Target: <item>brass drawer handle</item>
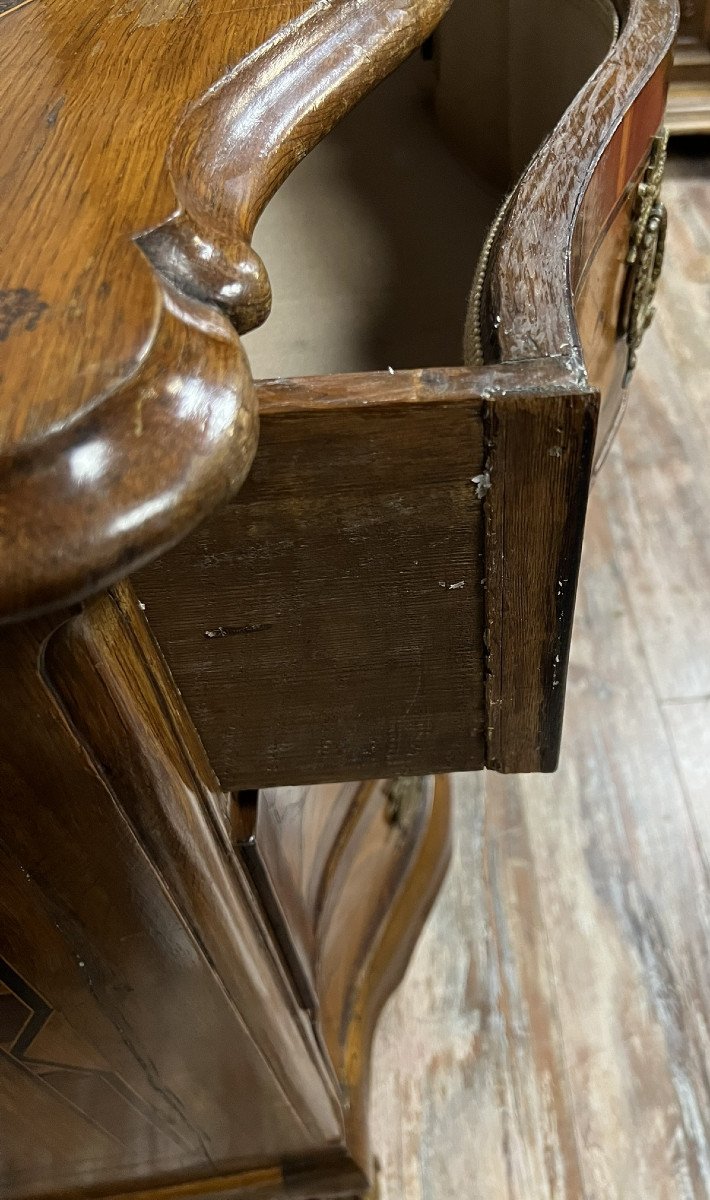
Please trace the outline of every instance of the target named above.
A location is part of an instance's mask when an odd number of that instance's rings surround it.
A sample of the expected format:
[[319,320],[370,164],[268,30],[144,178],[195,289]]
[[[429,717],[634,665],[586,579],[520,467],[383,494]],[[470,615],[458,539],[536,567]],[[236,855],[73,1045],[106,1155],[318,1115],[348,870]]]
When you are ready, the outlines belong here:
[[628,348],[627,365],[622,387],[627,387],[637,360],[637,351],[646,330],[652,321],[655,311],[653,303],[662,267],[666,239],[667,215],[665,206],[660,199],[660,191],[667,154],[668,133],[664,129],[654,140],[644,177],[638,186],[627,261],[629,265],[621,304],[620,333],[625,336]]

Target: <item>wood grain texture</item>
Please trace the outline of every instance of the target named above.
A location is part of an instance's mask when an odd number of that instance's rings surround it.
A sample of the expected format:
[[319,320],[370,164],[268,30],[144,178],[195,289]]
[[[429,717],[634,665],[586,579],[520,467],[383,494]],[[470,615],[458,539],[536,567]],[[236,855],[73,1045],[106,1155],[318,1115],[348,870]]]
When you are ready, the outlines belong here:
[[343,1090],[349,1147],[356,1159],[371,1169],[367,1109],[372,1036],[384,1002],[399,983],[423,923],[439,887],[449,856],[449,783],[446,776],[375,781],[357,784],[267,789],[259,793],[256,822],[250,839],[239,843],[241,851],[249,850],[249,862],[259,861],[263,872],[255,877],[260,895],[270,904],[275,896],[288,919],[283,931],[285,939],[293,928],[301,961],[312,988],[314,1016]]
[[666,112],[666,124],[671,134],[707,134],[710,130],[710,90],[707,86],[681,82],[673,85],[669,95],[669,103]]
[[[174,219],[153,223],[152,232],[141,239],[141,245],[151,258],[165,287],[174,290],[174,304],[184,304],[203,324],[209,314],[210,329],[223,328],[223,314],[214,309],[229,310],[236,321],[235,311],[230,310],[228,301],[219,289],[211,294],[206,281],[186,267],[196,230],[214,221],[217,234],[224,232],[230,211],[240,223],[239,245],[245,244],[259,209],[300,153],[313,143],[314,123],[322,134],[327,127],[327,120],[336,118],[346,100],[355,100],[358,90],[371,85],[374,78],[361,63],[357,71],[349,59],[342,21],[350,10],[340,8],[306,15],[303,20],[290,22],[282,33],[266,40],[263,47],[246,58],[226,79],[223,85],[212,89],[204,103],[200,103],[182,121],[177,139],[173,142],[172,183],[183,200],[182,212]],[[184,454],[171,455],[171,470],[179,468],[180,488],[166,497],[164,479],[159,471],[167,453],[162,447],[174,447],[168,419],[167,426],[149,427],[150,436],[145,436],[145,421],[150,421],[144,412],[144,396],[133,415],[132,441],[124,459],[117,453],[115,445],[106,443],[98,422],[100,412],[107,416],[109,401],[92,410],[90,431],[77,449],[71,431],[63,431],[66,463],[63,460],[59,474],[71,477],[62,505],[53,496],[48,482],[58,461],[50,451],[46,460],[29,449],[10,474],[11,490],[16,484],[23,498],[21,511],[25,519],[7,523],[11,538],[20,537],[30,547],[33,562],[40,564],[42,580],[33,575],[34,598],[40,605],[52,602],[52,594],[75,595],[100,584],[107,572],[116,574],[125,571],[155,549],[143,545],[142,538],[149,525],[159,541],[167,537],[167,527],[170,524],[172,499],[179,498],[180,490],[190,495],[187,497],[186,520],[191,523],[196,517],[198,507],[208,494],[213,504],[221,484],[217,483],[207,491],[202,469],[220,461],[220,446],[227,453],[227,461],[235,438],[228,407],[226,423],[213,430],[211,400],[194,407],[195,424],[205,441],[205,433],[214,433],[215,448],[208,451],[203,447],[198,459],[200,465],[196,480],[189,471],[194,443],[189,440]],[[377,689],[382,681],[365,677],[363,690],[358,695],[358,706],[367,687],[369,708],[366,706],[362,728],[348,735],[348,730],[337,726],[325,735],[326,746],[322,735],[318,744],[300,741],[297,747],[276,748],[276,735],[271,721],[269,729],[264,728],[268,710],[269,720],[273,709],[267,696],[261,710],[261,726],[244,732],[244,738],[253,746],[252,762],[240,759],[239,774],[229,757],[234,751],[233,727],[229,723],[229,711],[249,711],[250,706],[230,682],[232,696],[225,687],[220,702],[223,710],[217,714],[215,737],[222,743],[215,750],[216,743],[206,731],[210,724],[209,706],[215,705],[213,695],[206,702],[203,696],[194,709],[197,721],[211,753],[216,752],[220,775],[235,783],[251,786],[262,783],[292,782],[312,777],[315,768],[317,778],[335,778],[354,773],[380,774],[385,767],[404,771],[471,766],[481,759],[478,742],[480,724],[479,654],[472,647],[476,605],[480,607],[480,597],[471,594],[479,585],[475,583],[474,557],[481,549],[477,549],[478,533],[464,530],[461,506],[458,509],[451,538],[458,538],[458,559],[464,554],[466,570],[461,578],[448,579],[448,570],[452,564],[446,557],[450,549],[444,542],[445,524],[452,525],[431,492],[428,518],[426,514],[418,514],[419,529],[414,520],[409,520],[410,543],[414,535],[421,540],[428,519],[437,538],[432,565],[437,571],[437,583],[445,592],[466,589],[466,613],[459,611],[464,607],[461,603],[456,613],[462,617],[452,639],[448,637],[453,627],[442,623],[441,629],[428,619],[419,622],[414,615],[408,635],[410,643],[401,648],[410,673],[420,670],[416,655],[421,655],[420,643],[424,631],[434,631],[439,641],[432,637],[424,650],[427,663],[437,657],[442,665],[458,657],[467,692],[461,703],[454,693],[445,694],[436,679],[431,686],[424,680],[413,709],[404,709],[395,695],[382,727],[372,732],[371,725],[382,719],[377,711]],[[628,161],[641,156],[647,124],[652,119],[663,90],[662,73],[649,74],[647,61],[624,61],[624,73],[618,63],[609,60],[603,69],[605,77],[626,84],[626,92],[619,88],[624,104],[632,105],[621,143],[617,134],[611,134],[611,126],[594,125],[594,135],[602,139],[596,150],[604,151],[604,169],[591,174],[591,183],[585,174],[585,183],[588,183],[583,220],[575,228],[581,231],[578,258],[585,266],[598,243],[591,240],[597,225],[587,217],[592,212],[603,219],[607,197],[604,182],[609,178],[612,163],[615,169],[613,173],[616,187],[622,182]],[[233,679],[235,666],[242,672],[238,677],[243,687],[248,687],[248,672],[259,670],[263,674],[265,665],[274,671],[274,651],[287,663],[292,677],[304,668],[306,681],[315,679],[322,667],[318,661],[304,661],[304,650],[292,651],[299,639],[283,626],[282,633],[287,633],[286,643],[275,641],[279,633],[272,635],[271,640],[260,637],[250,640],[251,649],[264,649],[264,656],[255,655],[251,660],[241,657],[238,664],[231,653],[237,647],[216,645],[212,651],[221,655],[220,668]],[[537,377],[547,374],[559,391],[559,377],[565,376],[567,395],[586,394],[586,381],[577,346],[570,341],[556,344],[546,368],[546,360],[526,360],[526,377],[519,376],[513,386],[536,396],[541,418],[545,408],[545,392],[536,392]],[[315,689],[322,704],[330,701],[330,710],[352,730],[352,722],[348,721],[347,692],[348,672],[362,672],[374,656],[370,653],[373,648],[378,652],[388,644],[390,666],[398,654],[397,636],[402,640],[402,633],[388,627],[380,638],[367,642],[373,633],[372,623],[354,639],[352,658],[338,665],[345,668],[338,681],[334,676],[330,693],[327,689]],[[219,159],[218,146],[222,146],[222,157],[230,158],[235,146],[252,127],[249,123],[255,116],[248,98],[255,91],[270,98],[270,112],[278,114],[285,105],[278,138],[270,141],[267,126],[257,120],[258,133],[254,135],[264,141],[265,162],[257,154],[248,182],[244,171],[224,174],[224,161]],[[537,606],[536,612],[543,624],[530,639],[530,657],[524,672],[526,682],[522,692],[544,690],[541,663],[545,659],[545,675],[550,687],[554,670],[546,660],[549,652],[558,657],[557,636],[543,621],[551,616],[550,605]],[[363,623],[370,615],[364,611],[382,611],[375,591],[378,584],[384,587],[385,573],[390,564],[391,544],[399,528],[395,522],[377,545],[380,576],[372,571],[368,591],[358,597],[359,606],[355,619]],[[461,431],[441,428],[438,435],[449,440],[454,456],[460,452],[470,454],[466,460],[467,480],[458,479],[459,499],[469,495],[472,479],[483,478],[478,446],[471,444],[468,452],[463,449],[467,440]],[[277,535],[282,529],[283,513],[272,516],[271,525],[264,525],[264,537],[270,537],[274,543],[266,552],[272,556],[272,575],[275,577],[269,589],[277,594],[268,596],[268,604],[283,604],[279,589],[293,566],[279,558]],[[232,636],[230,630],[260,634],[275,624],[270,617],[238,622],[211,619],[202,629],[202,636],[218,643]],[[490,381],[485,373],[480,378],[471,377],[472,407],[490,386],[496,395],[496,411],[503,412],[504,406],[513,416],[516,402],[514,399],[508,401],[511,381],[505,373]],[[526,704],[517,742],[528,744],[526,762],[552,761],[546,752],[539,749],[539,719],[531,717],[541,703]],[[312,571],[312,563],[303,555],[298,565],[304,593],[301,598],[301,612],[324,605],[327,598],[323,589],[319,597],[314,589],[323,581]],[[507,599],[492,595],[499,576],[489,571],[489,616],[494,611],[503,613],[503,604],[516,607],[518,621],[523,620],[528,580],[521,580],[515,592]],[[329,512],[330,525],[322,524],[321,544],[309,548],[325,562],[349,515]],[[11,606],[16,613],[31,606],[22,556],[15,557],[18,566],[14,579],[10,572],[7,583],[15,587]],[[348,586],[347,571],[330,597],[333,611],[343,610],[343,628],[350,635],[353,633],[354,622],[348,619],[347,604],[353,604],[356,598]],[[45,528],[51,544],[51,553],[43,539],[34,537],[34,516],[38,506],[38,493],[53,514],[53,522]],[[389,35],[370,27],[370,16],[362,17],[372,40],[379,45],[381,41],[382,69],[392,64],[396,57]],[[74,480],[78,474],[89,498],[80,510],[80,520],[69,519],[75,495]],[[91,531],[99,508],[107,520],[101,551],[91,548]],[[249,444],[249,454],[240,456],[240,479],[254,448],[255,421],[251,413],[243,439]],[[383,463],[389,460],[390,466],[398,466],[396,454],[387,460],[390,451],[384,445],[386,429],[381,412],[376,414]],[[249,543],[249,532],[229,528],[230,558],[240,569],[246,560],[239,558],[230,547],[237,544],[240,536]],[[221,272],[227,250],[215,241],[215,254],[205,252],[203,259]],[[169,388],[168,415],[172,414],[174,401],[180,409],[182,382],[172,377]],[[117,391],[121,403],[115,402],[119,435],[126,428],[127,398]],[[296,708],[282,713],[284,723],[290,730],[298,726],[304,713]],[[326,461],[326,430],[322,427],[313,437],[312,445]],[[558,256],[564,262],[563,244],[552,239],[550,247],[546,247],[544,261]],[[559,565],[551,560],[547,544],[539,550],[545,560],[548,582]],[[658,38],[671,18],[668,9],[662,8],[657,11]],[[410,676],[399,675],[401,696],[407,695],[406,706],[411,704]],[[565,484],[551,464],[545,463],[550,488],[554,491],[557,483]],[[359,580],[366,578],[361,559],[344,564]],[[326,83],[317,88],[317,103],[308,90],[316,77],[325,71]],[[554,220],[568,221],[572,238],[572,213],[560,205]],[[496,505],[499,491],[502,493],[502,475],[499,473],[489,502]],[[559,735],[559,705],[545,702],[549,712],[556,710],[557,731],[549,736],[554,740]],[[150,450],[147,461],[141,464],[140,454],[136,455],[135,441]],[[417,421],[429,422],[426,431],[419,429],[422,437],[431,437],[432,418],[417,415]],[[577,101],[571,108],[582,122],[585,101]],[[147,502],[144,494],[144,473],[155,491]],[[449,480],[465,465],[458,459],[450,464]],[[121,496],[124,501],[129,491],[133,507],[129,513],[121,510]],[[32,325],[39,317],[23,307],[25,324]],[[240,512],[236,507],[228,510],[230,518],[249,516],[247,508]],[[409,466],[415,461],[414,438],[410,429]],[[82,556],[85,552],[98,555],[91,570]],[[572,611],[573,590],[565,596],[564,611]],[[619,162],[610,151],[623,142],[623,154]],[[633,104],[634,90],[643,87],[642,103]],[[357,384],[349,402],[355,408],[363,399],[357,395]],[[490,757],[491,762],[502,763],[500,745]],[[168,655],[174,668],[180,674],[179,662],[168,647]],[[281,437],[293,440],[293,425],[287,425]],[[500,697],[489,689],[489,703],[499,705]],[[356,418],[364,432],[368,417],[363,413]],[[303,453],[292,446],[285,459],[293,470],[293,457],[288,459],[289,453]],[[413,553],[410,555],[409,572],[420,563]],[[312,113],[302,91],[304,87],[315,106]],[[435,389],[444,375],[434,373],[431,377]],[[417,581],[412,579],[412,595],[418,604]],[[271,450],[266,449],[261,466],[269,463]],[[283,420],[285,414],[281,406],[273,410]],[[487,719],[487,726],[496,725],[497,715]],[[172,538],[184,531],[185,525],[173,530]],[[339,480],[323,487],[324,496]],[[585,161],[578,164],[579,173],[590,165]],[[201,596],[197,595],[201,621],[203,607]],[[426,399],[413,389],[418,404]],[[201,663],[197,659],[192,669],[200,673]],[[224,552],[220,544],[213,552],[213,557]],[[581,537],[581,524],[575,526],[577,540]],[[510,762],[524,761],[511,752]],[[171,346],[166,349],[166,358],[175,355]],[[337,464],[325,463],[332,475]],[[343,395],[350,394],[350,382],[344,386]],[[390,617],[394,621],[394,605],[390,602]],[[338,648],[350,645],[341,637]],[[222,683],[217,673],[210,682]],[[393,401],[393,395],[387,388],[388,403]],[[604,150],[604,139],[612,138],[608,147]],[[363,433],[363,447],[371,435]],[[347,424],[342,411],[337,419]],[[557,497],[563,508],[567,498]],[[184,562],[188,562],[188,550],[183,551]],[[292,615],[294,620],[300,619],[295,609]],[[334,421],[335,408],[328,409]],[[508,489],[508,496],[514,495],[514,487]],[[160,635],[168,626],[163,621]],[[249,142],[253,158],[255,145]],[[226,518],[222,518],[223,530],[226,530]],[[509,521],[509,528],[514,528],[515,520]],[[235,342],[230,351],[239,351]],[[406,419],[412,426],[412,413]],[[388,670],[383,662],[379,671]],[[332,563],[327,567],[332,578]],[[203,240],[203,248],[212,244]],[[157,386],[151,375],[151,387]],[[635,45],[631,35],[626,40]],[[565,199],[571,203],[572,192]],[[151,363],[150,354],[143,361]],[[276,455],[271,465],[278,465]],[[505,641],[502,630],[497,635]],[[179,187],[187,188],[183,196]],[[29,358],[23,358],[23,369]],[[314,120],[309,124],[308,112]],[[104,471],[111,477],[104,480]],[[198,383],[193,377],[188,383]],[[326,105],[322,113],[319,105]],[[234,598],[230,590],[230,604]],[[246,588],[246,577],[241,585]],[[319,114],[316,122],[313,112]],[[560,653],[563,661],[566,651]],[[226,353],[227,365],[231,360]],[[362,6],[357,11],[362,16]],[[11,512],[11,502],[6,507]]]
[[[0,623],[72,602],[121,577],[158,550],[170,545],[195,524],[196,520],[243,481],[255,451],[258,428],[256,404],[244,354],[227,322],[190,301],[163,293],[163,309],[149,354],[126,383],[113,389],[105,401],[66,425],[58,425],[50,435],[0,456],[0,556],[3,566],[0,588]],[[14,382],[3,377],[3,398],[12,399]],[[36,358],[24,349],[23,367]]]
[[50,1197],[61,1187],[90,1195],[112,1195],[130,1185],[176,1182],[314,1155],[342,1146],[342,1121],[335,1086],[230,845],[219,789],[129,591],[124,590],[54,628],[51,620],[5,629],[2,641],[2,869],[0,893],[0,1005],[3,1015],[0,1049],[0,1189],[6,1197]]
[[181,290],[214,303],[227,312],[241,333],[263,322],[270,309],[270,291],[262,263],[249,245],[259,214],[293,168],[326,133],[363,96],[424,40],[444,10],[443,0],[410,0],[396,7],[384,0],[369,5],[316,3],[261,44],[195,106],[183,120],[172,143],[169,164],[181,208],[180,215],[140,236],[139,244],[159,271]]
[[699,467],[708,436],[706,302],[710,281],[708,149],[687,147],[670,158],[666,191],[673,212],[657,322],[648,334],[624,423],[590,499],[569,675],[567,715],[560,769],[555,778],[460,776],[455,782],[453,864],[402,987],[385,1013],[376,1039],[371,1120],[381,1164],[379,1191],[383,1200],[437,1200],[441,1195],[526,1200],[705,1200],[710,1190],[708,1048],[710,1001],[708,705],[701,689],[708,662],[709,588],[703,576],[707,472]]
[[315,976],[317,957],[316,931],[327,867],[337,844],[351,834],[353,823],[348,814],[354,813],[359,783],[335,783],[295,787],[269,788],[251,793],[239,792],[233,803],[232,835],[271,921],[302,996],[305,1007],[315,1015],[319,1006]]
[[[349,1141],[362,1161],[371,1157],[371,1138],[367,1110],[374,1030],[384,1003],[403,976],[419,932],[438,891],[450,856],[450,790],[447,778],[396,780],[394,787],[385,788],[386,809],[382,812],[382,794],[372,793],[360,818],[359,838],[353,838],[332,865],[319,924],[318,988],[321,997],[323,1033],[336,1071],[350,1103],[346,1118]],[[365,866],[371,867],[379,889],[363,896],[362,877]]]
[[140,573],[136,583],[151,622],[222,784],[228,788],[381,776],[386,769],[408,774],[489,766],[502,770],[553,769],[561,728],[565,672],[596,422],[596,394],[580,388],[563,363],[542,361],[470,372],[458,369],[277,382],[260,385],[262,436],[252,476],[240,496],[174,551]]
[[[263,384],[259,389],[264,436],[247,489],[138,582],[184,697],[178,693],[131,591],[124,586],[72,613],[3,629],[0,754],[3,829],[0,1102],[7,1139],[4,1190],[15,1200],[56,1200],[58,1188],[94,1195],[334,1195],[360,1186],[368,1148],[364,1116],[373,1022],[404,963],[444,867],[447,813],[430,783],[414,785],[411,808],[375,783],[330,798],[332,825],[316,816],[308,888],[297,870],[302,842],[272,829],[261,871],[248,880],[232,846],[226,787],[460,765],[548,768],[554,758],[597,410],[576,344],[554,337],[544,356],[490,367]],[[267,40],[286,15],[224,20],[212,41],[210,21],[226,15],[195,3],[206,55],[180,79],[183,103],[203,94],[195,81],[213,52],[233,55],[232,34],[261,45],[183,118],[172,112],[170,157],[160,88],[172,85],[172,60],[195,45],[169,37],[188,14],[176,0],[144,0],[141,6],[34,24],[20,9],[1,18],[31,33],[53,32],[95,101],[109,18],[127,78],[98,110],[103,162],[122,165],[126,145],[160,150],[161,176],[118,175],[115,226],[82,200],[74,225],[106,252],[121,286],[92,310],[94,276],[72,292],[87,336],[61,342],[51,382],[79,380],[73,396],[6,412],[10,484],[23,492],[25,515],[50,511],[48,545],[17,523],[45,574],[11,578],[12,615],[67,599],[83,562],[81,595],[176,536],[174,497],[187,525],[247,470],[256,432],[254,397],[231,321],[244,328],[265,312],[266,278],[247,248],[255,214],[287,170],[379,71],[428,25],[381,7],[322,4]],[[608,776],[618,809],[604,819],[575,774],[577,807],[594,836],[571,848],[573,896],[558,848],[545,842],[547,811],[525,780],[512,800],[503,780],[492,785],[490,878],[508,853],[488,900],[496,932],[489,993],[467,971],[466,998],[475,997],[499,1077],[492,1123],[509,1153],[511,1109],[538,1140],[501,1170],[513,1195],[589,1189],[589,1179],[648,1185],[679,1112],[700,1145],[707,921],[682,925],[703,878],[683,793],[654,780],[654,810],[643,829],[631,774],[612,756]],[[592,260],[632,162],[640,162],[663,89],[661,42],[671,18],[661,0],[645,0],[658,18],[647,59],[622,60],[619,118],[640,92],[626,124],[584,127],[605,169],[588,174],[582,221],[562,211],[574,282]],[[581,762],[602,762],[594,732],[607,709],[621,723],[624,670],[642,662],[627,636],[623,663],[609,640],[592,664],[612,679],[588,704],[595,716],[578,741]],[[598,1153],[627,1110],[663,1133],[651,1167]],[[41,289],[20,283],[3,299],[4,345],[54,319]],[[95,505],[60,538],[75,496],[41,486],[57,470],[79,478]],[[80,84],[42,118],[59,148],[82,110]],[[580,1033],[570,984],[591,963],[596,1022]],[[595,933],[613,919],[637,955],[610,968]],[[676,898],[653,849],[673,822],[679,837],[663,868],[688,863]],[[589,1084],[620,1043],[607,1111],[589,1103]],[[638,1015],[639,1040],[610,1037],[605,1010]],[[71,281],[79,257],[53,242],[53,282]],[[33,356],[13,351],[15,384],[48,359],[50,341]],[[60,195],[71,172],[18,150],[29,175],[51,169]],[[691,1001],[668,1015],[663,1000],[677,973]],[[260,131],[245,156],[254,180],[230,174],[255,120]],[[665,727],[637,716],[640,745],[655,744]],[[149,73],[146,123],[127,125]],[[682,1178],[702,1179],[703,1160],[686,1152]],[[102,510],[117,542],[90,540]],[[618,581],[599,570],[608,599],[620,605]],[[156,23],[165,23],[157,61],[147,56]],[[136,303],[130,336],[115,317]],[[0,135],[15,152],[23,123]],[[160,518],[150,546],[143,539],[152,515]],[[685,936],[679,966],[667,951]],[[171,437],[176,420],[185,420],[184,441]],[[98,62],[86,68],[84,35]],[[28,35],[22,54],[45,47]],[[676,1048],[687,1028],[687,1058]]]
[[472,480],[484,470],[481,404],[470,374],[430,371],[288,382],[260,387],[262,445],[248,488],[182,545],[140,574],[135,586],[219,777],[227,788],[377,777],[384,762],[390,771],[416,773],[432,766],[449,767],[452,756],[475,767],[483,764],[483,556],[481,503]]
[[[278,1167],[267,1167],[215,1173],[205,1176],[168,1181],[144,1188],[131,1187],[129,1191],[110,1190],[110,1196],[105,1193],[82,1191],[82,1200],[141,1200],[314,1200],[315,1196],[328,1200],[352,1200],[363,1193],[366,1183],[364,1175],[347,1156],[332,1155],[315,1156],[307,1161],[294,1160]],[[50,1200],[76,1200],[76,1192],[53,1192]]]
[[[251,376],[225,313],[242,329],[259,322],[268,312],[268,279],[248,240],[261,209],[283,178],[339,117],[423,39],[443,10],[438,0],[408,0],[404,5],[344,3],[247,5],[236,0],[216,11],[207,1],[145,0],[77,8],[63,0],[17,6],[1,15],[0,99],[11,116],[0,133],[3,168],[0,221],[6,232],[0,252],[0,499],[2,503],[0,617],[26,615],[95,591],[176,540],[243,480],[254,452],[257,430]],[[36,520],[38,492],[56,524]]]
[[564,703],[567,661],[598,414],[598,395],[590,391],[587,395],[506,398],[501,404],[491,398],[484,417],[488,452],[487,470],[485,562],[487,675],[486,684],[486,766],[508,772],[553,770],[557,767]]
[[663,711],[675,754],[677,768],[680,775],[691,817],[697,831],[697,838],[702,850],[706,868],[710,870],[710,809],[706,800],[710,792],[710,696],[699,699],[686,698],[664,704]]
[[[662,117],[676,13],[673,2],[653,1],[647,7],[633,3],[624,6],[621,34],[595,72],[575,98],[514,189],[493,230],[489,253],[470,300],[465,349],[469,359],[525,361],[536,354],[557,355],[566,363],[571,379],[576,373],[578,390],[590,385],[598,391],[602,419],[597,430],[596,465],[600,466],[621,420],[626,402],[624,368],[627,352],[620,330],[620,303],[628,271],[626,263],[636,192],[648,157],[650,144]],[[511,766],[525,763],[525,758],[510,755]],[[557,747],[547,757],[552,765],[556,760]],[[576,156],[570,171],[569,152]],[[496,700],[495,684],[488,690]]]

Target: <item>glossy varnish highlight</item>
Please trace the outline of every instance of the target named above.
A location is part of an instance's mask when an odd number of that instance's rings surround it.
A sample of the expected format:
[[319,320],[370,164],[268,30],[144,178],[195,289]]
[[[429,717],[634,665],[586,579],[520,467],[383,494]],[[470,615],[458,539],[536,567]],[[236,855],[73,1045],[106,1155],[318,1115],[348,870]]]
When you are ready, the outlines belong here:
[[[0,104],[13,115],[0,128],[0,223],[5,232],[0,253],[0,501],[7,517],[0,532],[0,551],[8,564],[0,584],[0,617],[32,612],[97,589],[170,544],[244,480],[256,446],[257,422],[250,374],[232,327],[249,328],[268,314],[269,284],[263,265],[248,244],[254,224],[269,196],[298,161],[344,112],[425,37],[444,9],[436,0],[417,0],[392,10],[387,3],[316,6],[300,17],[302,5],[188,4],[151,0],[86,7],[55,0],[6,11],[0,29]],[[40,494],[52,520],[34,523]]]

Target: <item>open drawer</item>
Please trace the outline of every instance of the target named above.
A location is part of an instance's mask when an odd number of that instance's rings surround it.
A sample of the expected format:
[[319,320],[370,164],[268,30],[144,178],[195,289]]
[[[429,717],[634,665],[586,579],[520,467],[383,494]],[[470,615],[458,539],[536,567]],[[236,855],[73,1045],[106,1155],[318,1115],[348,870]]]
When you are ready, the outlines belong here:
[[256,458],[243,489],[180,544],[137,574],[137,593],[223,786],[237,788],[487,767],[505,771],[552,770],[558,755],[575,592],[590,479],[617,424],[660,258],[657,195],[664,152],[659,139],[674,21],[670,3],[637,0],[617,10],[597,0],[522,5],[455,0],[426,57],[410,59],[317,147],[271,202],[253,242],[273,269],[274,314],[244,345],[256,374],[281,376],[257,384],[261,432]]
[[[214,43],[208,3],[195,21],[170,24],[91,9],[91,56],[85,59],[84,28],[74,12],[45,26],[34,4],[11,7],[2,20],[15,39],[7,86],[20,94],[38,44],[66,67],[42,74],[23,117],[6,130],[7,211],[1,319],[4,403],[0,445],[1,617],[12,622],[69,606],[132,574],[149,621],[223,787],[236,788],[482,767],[512,771],[553,770],[558,752],[576,582],[590,477],[615,427],[660,264],[663,216],[656,200],[664,153],[659,142],[675,17],[672,0],[478,0],[456,0],[442,22],[443,0],[408,0],[403,7],[343,0],[284,15],[272,7],[257,31],[235,10]],[[154,57],[155,89],[100,35],[104,18],[142,63]],[[99,103],[93,91],[103,70],[116,72],[116,85]],[[272,298],[264,258],[274,265],[274,317],[263,326]],[[406,60],[433,29],[425,57]],[[173,62],[190,62],[190,71],[174,79]]]

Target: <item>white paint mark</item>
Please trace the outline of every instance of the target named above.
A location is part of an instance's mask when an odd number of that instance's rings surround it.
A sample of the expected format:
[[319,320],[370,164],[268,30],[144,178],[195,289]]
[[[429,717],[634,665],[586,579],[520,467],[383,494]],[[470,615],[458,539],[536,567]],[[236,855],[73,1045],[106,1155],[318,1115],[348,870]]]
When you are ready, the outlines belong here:
[[484,471],[484,472],[471,478],[471,482],[476,486],[476,495],[478,499],[483,499],[491,487],[490,471]]

